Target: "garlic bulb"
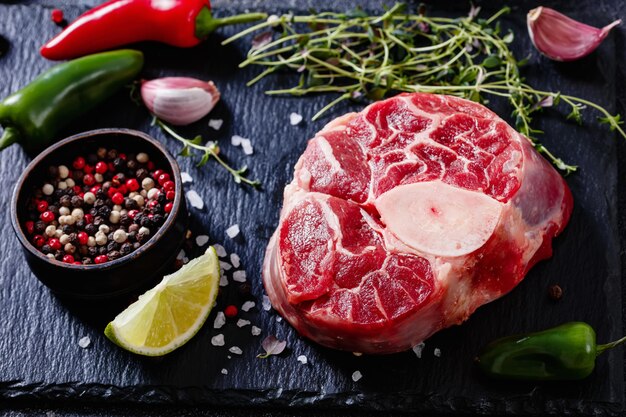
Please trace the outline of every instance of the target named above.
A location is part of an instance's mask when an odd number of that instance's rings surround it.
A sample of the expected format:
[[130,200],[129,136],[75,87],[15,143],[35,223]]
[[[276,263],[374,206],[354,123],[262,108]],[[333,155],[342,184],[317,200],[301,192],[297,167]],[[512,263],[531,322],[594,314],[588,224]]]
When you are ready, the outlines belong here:
[[548,7],[539,7],[530,11],[527,16],[527,25],[532,42],[541,53],[551,59],[559,61],[572,61],[583,57],[594,51],[604,39],[612,28],[620,24],[622,20],[617,20],[601,29],[590,26],[572,19]]
[[187,125],[200,119],[209,113],[220,99],[220,94],[213,82],[208,82],[186,77],[167,77],[148,81],[142,83],[141,94],[144,104],[158,118],[175,125]]

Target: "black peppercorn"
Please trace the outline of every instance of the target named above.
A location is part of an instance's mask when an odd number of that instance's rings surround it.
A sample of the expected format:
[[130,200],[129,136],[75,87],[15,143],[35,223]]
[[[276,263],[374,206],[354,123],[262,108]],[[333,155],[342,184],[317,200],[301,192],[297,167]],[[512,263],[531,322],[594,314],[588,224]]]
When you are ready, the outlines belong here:
[[95,247],[88,247],[88,251],[87,251],[89,256],[94,257],[98,255],[98,248],[94,246]]
[[121,246],[120,250],[120,254],[123,256],[124,256],[131,253],[133,249],[131,243],[125,243]]
[[107,256],[109,259],[110,260],[114,260],[120,258],[121,255],[119,251],[115,250],[108,252]]
[[149,229],[153,227],[153,221],[148,216],[144,216],[141,220],[141,226],[149,228]]
[[104,199],[99,198],[95,200],[94,204],[94,208],[98,208],[105,205],[105,203]]
[[160,205],[164,205],[166,202],[166,196],[165,192],[162,192],[158,194],[157,200]]
[[98,156],[95,154],[88,154],[86,159],[88,164],[93,165],[95,165],[98,161]]
[[103,224],[104,224],[104,219],[100,216],[99,215],[94,218],[93,223],[95,226],[99,226]]
[[65,190],[61,189],[56,189],[54,192],[54,194],[55,198],[59,199],[66,194]]
[[49,205],[48,210],[49,211],[50,211],[58,218],[59,215],[59,213],[60,215],[58,206],[54,205]]
[[149,236],[146,235],[142,233],[138,233],[136,236],[137,243],[143,243],[148,240]]
[[120,215],[119,224],[125,227],[127,227],[132,223],[132,219],[126,214],[122,214]]
[[65,195],[60,198],[59,203],[64,207],[70,207],[71,205],[71,197],[67,195]]
[[78,244],[78,238],[76,233],[68,233],[69,241],[72,245],[77,246]]
[[48,244],[45,244],[41,247],[41,251],[45,254],[51,253],[52,249],[51,248]]
[[134,159],[130,159],[126,164],[127,168],[131,171],[135,171],[138,167],[138,163]]
[[72,197],[71,198],[71,206],[74,208],[80,208],[83,206],[84,202],[83,198],[79,196],[74,196]]
[[104,217],[104,218],[108,218],[111,212],[111,208],[105,205],[98,207],[98,215]]
[[105,192],[101,189],[99,189],[96,193],[96,198],[99,199],[105,199],[107,197],[106,192]]
[[137,232],[136,231],[132,231],[127,234],[127,240],[132,243],[136,241]]
[[64,252],[60,250],[57,250],[54,255],[56,260],[61,261],[62,261],[64,254]]
[[134,222],[139,225],[140,225],[142,220],[144,219],[145,215],[142,213],[138,213],[135,215]]
[[139,183],[141,183],[149,174],[148,170],[147,170],[143,168],[139,168],[136,172],[136,177]]
[[91,236],[95,235],[96,232],[97,234],[98,228],[92,223],[88,224],[87,224],[84,229],[87,234]]
[[57,179],[56,178],[58,174],[58,168],[55,166],[50,166],[48,169],[48,174],[50,178],[55,179]]
[[74,226],[67,224],[62,227],[62,229],[63,233],[68,235],[75,232],[75,230]]
[[124,203],[124,207],[128,210],[135,210],[139,209],[139,205],[138,205],[137,201],[131,198],[125,198]]
[[110,241],[107,245],[107,251],[115,251],[119,250],[120,247],[118,243],[114,241]]
[[153,217],[152,221],[153,221],[155,225],[160,226],[164,221],[164,217],[160,214],[155,214]]
[[93,260],[92,259],[87,257],[88,258],[83,258],[82,262],[84,266],[85,265],[89,265],[93,264]]
[[97,208],[94,207],[89,210],[89,214],[94,217],[98,215],[98,213]]
[[45,222],[41,221],[37,221],[35,224],[35,231],[40,234],[44,232],[47,226],[47,225]]
[[80,255],[84,256],[88,255],[88,247],[86,245],[82,245],[79,247],[79,251]]
[[103,255],[105,255],[107,252],[107,248],[105,246],[102,246],[98,247],[98,254]]
[[84,219],[79,219],[81,220],[77,220],[75,224],[76,229],[81,230],[83,230],[84,229],[86,224]]
[[123,171],[126,166],[126,161],[119,157],[114,159],[113,164],[116,170],[119,171]]
[[112,149],[107,152],[106,157],[111,160],[115,160],[118,156],[118,154],[117,150],[113,149]]

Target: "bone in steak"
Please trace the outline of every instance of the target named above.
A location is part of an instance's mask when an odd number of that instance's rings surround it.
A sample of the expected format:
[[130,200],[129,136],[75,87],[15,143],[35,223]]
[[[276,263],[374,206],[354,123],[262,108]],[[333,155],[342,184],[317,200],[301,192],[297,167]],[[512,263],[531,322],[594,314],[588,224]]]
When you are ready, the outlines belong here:
[[461,323],[480,306],[506,294],[517,285],[535,263],[552,255],[551,240],[565,228],[573,205],[570,191],[560,175],[535,151],[529,142],[485,106],[451,96],[415,93],[397,96],[334,120],[313,138],[297,163],[293,180],[285,189],[280,223],[268,246],[263,269],[264,284],[274,308],[304,336],[328,347],[373,354],[392,353],[409,349],[442,328]]

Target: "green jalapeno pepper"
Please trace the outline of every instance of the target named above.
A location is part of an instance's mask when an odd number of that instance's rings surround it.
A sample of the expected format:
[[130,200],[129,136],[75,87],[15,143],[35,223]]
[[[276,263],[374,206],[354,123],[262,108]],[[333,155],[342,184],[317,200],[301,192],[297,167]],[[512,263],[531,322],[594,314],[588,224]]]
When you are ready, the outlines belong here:
[[120,88],[133,80],[139,73],[143,65],[143,53],[132,50],[119,50],[90,55],[54,66],[25,87],[0,102],[0,124],[5,128],[0,140],[0,151],[13,143],[19,143],[29,152],[41,150],[55,139],[58,132],[72,120],[87,112],[112,95]]
[[511,336],[496,340],[488,345],[477,359],[479,368],[486,374],[493,377],[503,379],[530,380],[577,380],[585,378],[591,374],[595,366],[596,357],[604,351],[612,348],[625,341],[626,337],[611,343],[600,345],[596,345],[596,334],[592,327],[582,322],[571,322],[550,329],[528,334]]

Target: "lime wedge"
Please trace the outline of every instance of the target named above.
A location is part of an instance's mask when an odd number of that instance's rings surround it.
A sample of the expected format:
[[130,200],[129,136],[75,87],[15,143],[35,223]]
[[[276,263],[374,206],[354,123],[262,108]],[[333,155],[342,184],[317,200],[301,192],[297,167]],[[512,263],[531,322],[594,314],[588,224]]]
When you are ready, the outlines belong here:
[[220,271],[218,258],[214,247],[209,247],[204,255],[192,260],[175,273],[165,276],[159,284],[145,293],[107,325],[104,334],[114,343],[127,350],[137,354],[149,356],[162,356],[183,345],[195,335],[205,322],[214,304],[219,288]]

